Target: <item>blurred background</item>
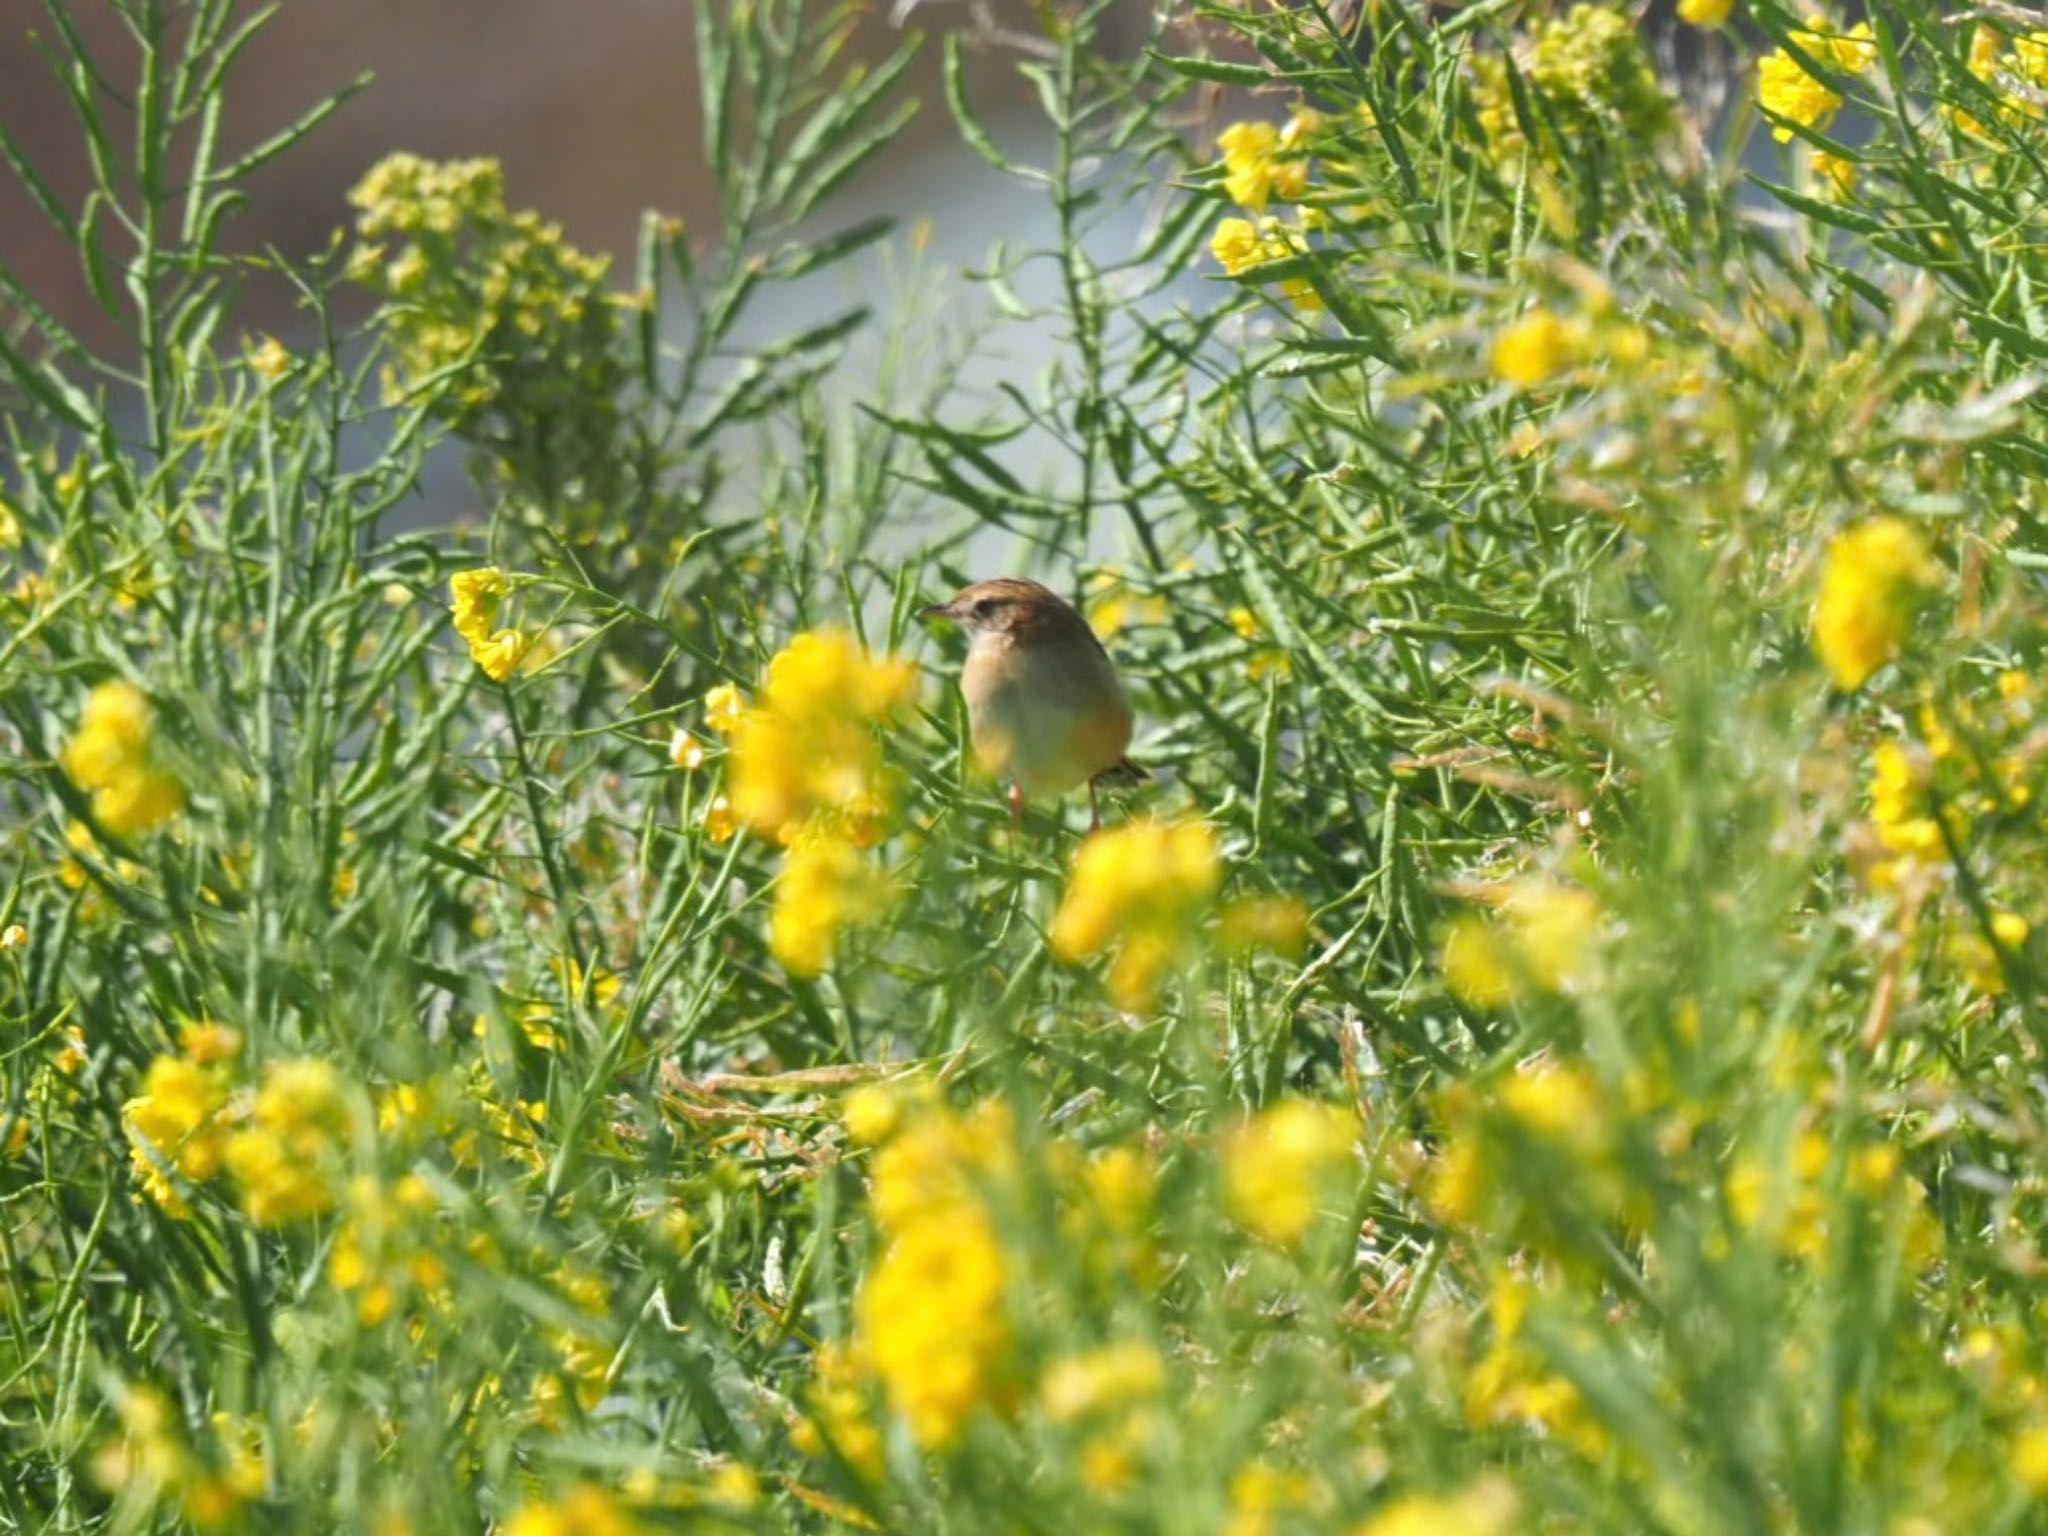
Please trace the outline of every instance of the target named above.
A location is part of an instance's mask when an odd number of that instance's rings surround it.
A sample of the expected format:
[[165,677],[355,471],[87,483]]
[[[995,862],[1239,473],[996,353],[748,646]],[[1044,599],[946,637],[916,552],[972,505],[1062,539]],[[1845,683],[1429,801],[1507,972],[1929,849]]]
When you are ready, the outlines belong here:
[[[641,214],[648,208],[683,219],[700,248],[716,240],[717,196],[705,169],[692,0],[295,0],[255,37],[230,87],[223,157],[258,145],[355,80],[369,83],[301,143],[259,173],[229,238],[233,248],[303,257],[326,247],[351,221],[347,192],[383,156],[402,149],[436,159],[493,156],[504,164],[509,202],[559,222],[573,244],[614,257],[616,283],[629,286]],[[805,234],[819,235],[883,213],[902,221],[896,241],[778,293],[770,313],[750,315],[734,342],[753,345],[865,304],[883,321],[914,317],[933,346],[908,366],[930,372],[942,354],[972,358],[949,385],[947,416],[963,424],[997,401],[998,384],[1030,381],[1055,359],[1059,339],[1047,325],[1000,321],[967,279],[999,240],[1012,254],[1057,244],[1048,200],[1037,187],[1000,175],[962,143],[944,99],[938,47],[927,45],[896,92],[923,105],[901,137],[813,215]],[[1035,0],[878,0],[861,14],[851,52],[872,62],[887,58],[910,32],[961,32],[969,42],[969,88],[978,115],[1008,152],[1027,163],[1050,161],[1050,135],[1034,93],[1015,67],[1044,32]],[[76,218],[92,185],[82,136],[53,67],[55,22],[35,0],[0,7],[0,116],[60,207]],[[30,293],[85,343],[118,358],[120,329],[92,300],[72,242],[57,232],[17,177],[0,167],[0,255]],[[1176,195],[1163,179],[1131,203],[1105,197],[1085,241],[1101,266],[1131,255]],[[109,0],[51,0],[115,82],[133,79],[137,47]],[[234,329],[299,345],[312,330],[282,281],[248,283],[235,310]],[[1229,116],[1284,114],[1290,94],[1255,101],[1208,86],[1189,95],[1179,129],[1204,143]],[[1696,32],[1671,26],[1662,0],[1650,15],[1667,80],[1699,96],[1710,78]],[[474,512],[457,453],[430,462],[415,515],[423,523]],[[1103,32],[1113,54],[1144,47],[1153,14],[1148,0],[1125,0]],[[1055,473],[1047,443],[1027,432],[997,453],[1027,484]],[[1029,303],[1050,295],[1057,275],[1043,263],[1023,269],[1014,286]],[[1199,303],[1213,272],[1204,263],[1154,301]],[[857,391],[865,384],[861,364],[836,374],[835,388]],[[340,299],[368,311],[368,295],[345,287]],[[1175,52],[1199,52],[1192,38],[1174,38]],[[1181,27],[1193,10],[1168,0]]]
[[[700,249],[717,240],[718,196],[705,168],[693,0],[295,0],[255,37],[230,83],[221,159],[260,144],[354,81],[368,83],[302,142],[258,172],[228,235],[231,249],[305,257],[326,248],[352,220],[347,193],[383,156],[402,149],[434,159],[493,157],[503,163],[508,201],[560,223],[572,244],[613,257],[615,284],[630,287],[643,211],[682,218]],[[893,359],[896,380],[934,378],[943,357],[973,356],[950,384],[949,409],[968,419],[996,400],[997,381],[1031,379],[1053,360],[1058,340],[1045,326],[996,323],[965,273],[981,265],[998,239],[1012,252],[1057,244],[1051,209],[1041,190],[999,174],[962,143],[945,101],[940,50],[933,35],[891,97],[915,97],[922,108],[894,143],[814,213],[803,232],[814,237],[884,213],[900,220],[898,237],[844,265],[777,289],[774,302],[748,312],[733,343],[753,346],[865,304],[883,322],[917,320],[922,349]],[[912,34],[962,33],[975,111],[1006,151],[1027,162],[1050,159],[1050,135],[1034,92],[1015,68],[1044,30],[1029,0],[882,0],[858,13],[851,56],[880,63]],[[0,5],[0,116],[58,205],[75,219],[93,185],[82,134],[52,62],[63,55],[55,22],[36,0]],[[106,357],[123,356],[122,328],[95,303],[75,252],[16,176],[0,165],[0,257],[60,323]],[[261,277],[242,286],[231,328],[249,337],[270,333],[294,349],[312,340],[314,323],[284,282]],[[137,46],[109,0],[52,0],[112,81],[134,80]],[[405,521],[428,526],[479,512],[456,444],[431,456]],[[1164,184],[1136,207],[1108,201],[1087,242],[1106,263],[1127,254],[1173,194]],[[1127,0],[1103,34],[1119,54],[1141,48],[1148,29],[1144,0]],[[871,339],[864,354],[834,376],[835,394],[857,395],[884,352]],[[1028,435],[1001,453],[1028,480],[1045,446]],[[1015,290],[1034,299],[1055,286],[1053,269],[1043,265],[1020,275]],[[369,295],[346,284],[336,295],[344,324],[367,315]]]
[[[509,200],[560,221],[573,243],[630,261],[641,210],[652,207],[701,228],[714,220],[714,194],[704,175],[691,0],[605,0],[600,4],[523,0],[297,0],[257,37],[238,73],[223,138],[230,153],[261,142],[326,95],[365,73],[374,81],[296,150],[266,168],[238,225],[237,244],[301,255],[322,247],[350,217],[345,193],[371,164],[396,149],[436,158],[495,156],[505,164]],[[907,89],[925,104],[898,147],[839,197],[839,208],[933,218],[937,240],[981,250],[991,235],[1040,211],[959,144],[943,102],[934,47],[914,65]],[[50,64],[51,22],[31,0],[14,0],[0,12],[0,113],[65,208],[78,209],[90,184],[81,137]],[[893,10],[878,3],[863,21],[855,52],[879,60],[901,43],[905,30],[971,30],[989,42],[975,57],[976,98],[993,124],[1027,142],[1038,126],[1000,39],[1006,25],[1030,28],[1033,8],[1021,0],[898,0]],[[109,334],[66,242],[57,236],[16,177],[0,169],[0,244],[16,273],[60,318],[90,340]],[[58,2],[116,79],[132,70],[135,49],[109,4]],[[289,326],[290,316],[262,308],[282,296],[251,294],[250,326]],[[1113,33],[1136,45],[1142,14],[1135,4]]]

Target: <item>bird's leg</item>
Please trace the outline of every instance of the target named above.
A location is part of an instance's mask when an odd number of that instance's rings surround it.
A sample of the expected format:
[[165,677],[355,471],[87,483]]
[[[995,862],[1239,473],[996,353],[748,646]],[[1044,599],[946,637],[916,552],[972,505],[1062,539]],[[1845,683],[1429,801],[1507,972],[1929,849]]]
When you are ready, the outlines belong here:
[[1024,797],[1020,785],[1013,783],[1008,792],[1007,800],[1010,810],[1013,833],[1021,837],[1025,806]]
[[1090,831],[1098,831],[1101,826],[1101,819],[1099,809],[1097,781],[1091,777],[1088,782],[1091,814]]

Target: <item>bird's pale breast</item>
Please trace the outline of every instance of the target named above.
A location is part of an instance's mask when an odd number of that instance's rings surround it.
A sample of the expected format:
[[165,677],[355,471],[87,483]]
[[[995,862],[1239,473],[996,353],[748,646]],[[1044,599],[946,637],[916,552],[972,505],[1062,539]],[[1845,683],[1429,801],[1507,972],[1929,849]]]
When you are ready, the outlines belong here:
[[985,770],[1039,794],[1061,794],[1115,765],[1127,750],[1132,732],[1132,712],[1110,660],[1091,640],[1021,643],[1006,634],[987,634],[976,638],[961,679],[976,754]]

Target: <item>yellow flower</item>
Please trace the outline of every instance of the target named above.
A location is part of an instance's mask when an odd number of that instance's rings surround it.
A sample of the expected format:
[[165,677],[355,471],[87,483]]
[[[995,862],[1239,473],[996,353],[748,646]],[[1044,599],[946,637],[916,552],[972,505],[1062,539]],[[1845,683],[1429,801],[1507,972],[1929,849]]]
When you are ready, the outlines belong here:
[[731,1509],[751,1509],[759,1503],[761,1496],[760,1479],[754,1471],[743,1463],[728,1461],[716,1466],[707,1481],[707,1490],[713,1500]]
[[496,567],[483,567],[457,572],[451,577],[452,623],[458,634],[473,645],[487,642],[497,626],[497,617],[510,587],[504,572]]
[[904,1099],[902,1091],[897,1086],[880,1083],[867,1083],[848,1094],[841,1109],[841,1119],[849,1138],[856,1144],[874,1146],[887,1141],[902,1124],[904,1117]]
[[2001,996],[2007,989],[2002,953],[2023,950],[2032,929],[2026,919],[2011,911],[1996,911],[1991,914],[1990,925],[1997,948],[1974,928],[1955,934],[1949,944],[1950,957],[1962,967],[1967,985],[1985,996]]
[[910,1223],[893,1236],[861,1289],[856,1307],[861,1354],[882,1384],[892,1409],[904,1418],[917,1441],[928,1449],[943,1448],[956,1440],[974,1409],[990,1395],[1008,1338],[1004,1307],[1005,1264],[992,1221],[976,1204],[964,1203]]
[[685,728],[677,727],[672,736],[669,745],[669,758],[672,766],[692,772],[703,765],[705,755],[703,744]]
[[152,765],[153,712],[143,692],[125,681],[111,681],[97,686],[88,697],[78,730],[62,755],[65,771],[80,788],[91,792],[94,817],[109,831],[124,838],[141,835],[171,819],[184,807],[185,791],[178,779]]
[[1228,1491],[1229,1511],[1222,1529],[1222,1536],[1275,1536],[1281,1527],[1280,1515],[1308,1507],[1315,1500],[1315,1485],[1303,1473],[1256,1459],[1239,1468],[1231,1477]]
[[1085,615],[1098,636],[1106,640],[1134,624],[1161,624],[1167,620],[1169,606],[1165,598],[1156,593],[1142,593],[1134,589],[1117,567],[1107,567],[1089,576]]
[[1259,230],[1251,220],[1232,217],[1220,221],[1210,243],[1211,254],[1233,277],[1248,267],[1268,259]]
[[492,566],[457,572],[451,579],[452,625],[468,645],[472,659],[494,681],[503,682],[515,672],[528,653],[530,640],[517,629],[499,627],[498,620],[512,585],[504,572]]
[[1691,25],[1710,28],[1719,27],[1726,23],[1732,13],[1734,0],[1678,0],[1677,13],[1681,20]]
[[12,923],[0,932],[0,951],[16,949],[26,947],[29,941],[29,933],[24,924]]
[[1250,1232],[1277,1246],[1294,1246],[1307,1233],[1343,1171],[1350,1163],[1358,1132],[1354,1118],[1333,1106],[1294,1098],[1275,1105],[1231,1133],[1224,1148],[1225,1191],[1233,1217]]
[[200,1065],[208,1065],[229,1060],[239,1054],[242,1042],[240,1033],[229,1026],[210,1020],[191,1020],[181,1024],[178,1032],[180,1049],[186,1058]]
[[1820,593],[1812,623],[1815,648],[1837,686],[1847,692],[1859,688],[1871,674],[1903,651],[1922,591],[1935,580],[1939,570],[1915,530],[1900,518],[1884,515],[1867,519],[1835,536],[1825,555]]
[[1138,1148],[1124,1146],[1105,1148],[1086,1165],[1084,1182],[1095,1211],[1112,1231],[1127,1236],[1138,1233],[1150,1212],[1159,1174],[1151,1159]]
[[1517,881],[1498,896],[1500,920],[1491,923],[1476,914],[1463,914],[1448,925],[1439,963],[1451,992],[1472,1007],[1489,1008],[1520,998],[1527,991],[1550,993],[1564,991],[1586,978],[1601,918],[1598,902],[1589,892],[1538,877]]
[[827,1343],[816,1352],[814,1381],[807,1396],[810,1412],[797,1421],[792,1439],[806,1456],[823,1456],[828,1444],[846,1464],[871,1481],[879,1478],[883,1465],[883,1439],[870,1411],[862,1371],[854,1349]]
[[1280,142],[1280,132],[1273,124],[1263,121],[1242,121],[1229,125],[1217,138],[1217,147],[1225,159],[1225,190],[1233,201],[1248,209],[1259,210],[1265,207],[1272,193],[1275,158]]
[[291,353],[273,337],[265,335],[248,353],[249,365],[256,374],[268,382],[274,383],[281,379],[290,371],[292,360]]
[[871,658],[847,632],[829,630],[799,635],[771,661],[760,699],[732,725],[731,800],[738,819],[766,835],[789,841],[808,824],[829,824],[863,845],[872,841],[894,795],[875,728],[908,710],[919,690],[916,669],[902,658]]
[[871,1209],[884,1234],[894,1234],[926,1219],[947,1220],[956,1212],[978,1208],[977,1185],[1011,1172],[1013,1120],[1004,1102],[994,1099],[961,1116],[935,1103],[927,1105],[875,1156]]
[[1517,1500],[1512,1489],[1503,1482],[1489,1478],[1456,1495],[1412,1495],[1391,1501],[1355,1532],[1353,1536],[1504,1536],[1516,1528]]
[[1496,336],[1491,351],[1491,368],[1496,377],[1523,391],[1536,389],[1579,362],[1583,341],[1582,328],[1545,308],[1537,308],[1509,325]]
[[252,1125],[229,1138],[224,1159],[240,1190],[244,1211],[258,1225],[280,1225],[322,1214],[334,1205],[339,1162],[347,1129],[347,1110],[338,1069],[322,1059],[302,1058],[274,1062],[266,1072],[254,1105]]
[[2030,1494],[2037,1498],[2048,1496],[2048,1423],[2036,1422],[2022,1429],[2015,1437],[2010,1448],[2008,1462],[2015,1480]]
[[[1803,127],[1824,127],[1843,103],[1840,95],[1806,69],[1793,55],[1781,48],[1758,60],[1758,102],[1767,112]],[[1832,33],[1824,17],[1810,17],[1806,28],[1792,32],[1792,39],[1810,58],[1842,74],[1861,74],[1876,59],[1876,44],[1867,21],[1844,33]],[[1780,142],[1789,142],[1794,136],[1792,128],[1780,125],[1773,128],[1773,136]]]
[[493,633],[486,642],[471,644],[471,657],[493,681],[502,683],[514,673],[527,655],[530,642],[522,632],[510,628]]
[[718,795],[707,805],[703,820],[705,834],[715,845],[729,843],[737,833],[738,827],[727,796]]
[[1528,1131],[1551,1140],[1591,1150],[1605,1138],[1599,1085],[1584,1067],[1545,1060],[1510,1076],[1499,1092],[1499,1105]]
[[526,1504],[499,1527],[501,1536],[634,1536],[643,1528],[611,1495],[591,1484],[582,1484],[556,1500]]
[[1811,170],[1816,180],[1826,185],[1837,200],[1844,200],[1852,196],[1856,187],[1858,168],[1855,162],[1817,149],[1811,157]]
[[1221,882],[1223,868],[1213,832],[1202,822],[1167,824],[1147,819],[1091,834],[1076,855],[1073,873],[1051,924],[1049,940],[1056,956],[1077,963],[1115,946],[1118,952],[1109,977],[1110,992],[1122,1009],[1140,1012],[1152,1004],[1162,980],[1195,935],[1196,928]]
[[1158,1395],[1165,1386],[1164,1365],[1157,1351],[1149,1344],[1133,1341],[1109,1345],[1054,1360],[1047,1368],[1040,1387],[1040,1402],[1048,1418],[1057,1423],[1067,1423]]
[[735,684],[725,683],[713,687],[704,697],[705,727],[716,734],[729,735],[734,731],[745,714],[746,706],[744,696]]
[[1932,817],[1926,776],[1918,759],[1895,737],[1886,737],[1874,749],[1871,786],[1871,819],[1882,847],[1891,857],[1878,877],[1881,885],[1896,880],[1897,865],[1917,862],[1938,863],[1947,858],[1946,842],[1941,827]]
[[173,1172],[194,1183],[204,1182],[220,1170],[225,1142],[218,1120],[227,1098],[226,1084],[213,1070],[178,1056],[155,1057],[145,1074],[142,1092],[123,1106],[123,1123],[132,1144],[131,1164],[148,1197],[167,1213],[181,1218],[189,1214],[188,1204],[169,1176]]
[[[1301,228],[1288,228],[1272,217],[1263,217],[1256,222],[1233,218],[1221,220],[1211,240],[1211,253],[1232,277],[1251,267],[1301,253],[1307,249],[1303,233],[1313,222],[1305,214]],[[1312,283],[1303,277],[1283,280],[1282,291],[1297,307],[1308,312],[1323,309],[1323,301]]]
[[1477,1008],[1496,1008],[1512,1000],[1517,990],[1511,955],[1494,926],[1477,914],[1465,913],[1453,919],[1445,929],[1439,952],[1439,967],[1451,992],[1467,1005]]
[[850,843],[829,834],[807,834],[790,849],[776,884],[770,934],[771,949],[788,970],[799,976],[814,977],[829,963],[842,927],[853,920],[873,921],[886,900],[887,882]]
[[1242,121],[1230,125],[1218,136],[1217,147],[1225,162],[1225,190],[1234,202],[1251,211],[1262,210],[1273,197],[1293,202],[1306,192],[1310,176],[1310,162],[1300,151],[1301,142],[1321,127],[1323,117],[1311,109],[1301,108],[1282,130],[1265,121]]

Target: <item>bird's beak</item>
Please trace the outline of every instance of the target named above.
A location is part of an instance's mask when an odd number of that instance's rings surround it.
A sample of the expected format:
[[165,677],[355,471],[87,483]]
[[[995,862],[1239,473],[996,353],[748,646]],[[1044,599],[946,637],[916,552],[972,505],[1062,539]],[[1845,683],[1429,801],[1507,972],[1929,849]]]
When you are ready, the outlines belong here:
[[952,620],[956,618],[956,612],[950,604],[939,604],[926,606],[917,611],[917,616],[922,619],[937,619]]

